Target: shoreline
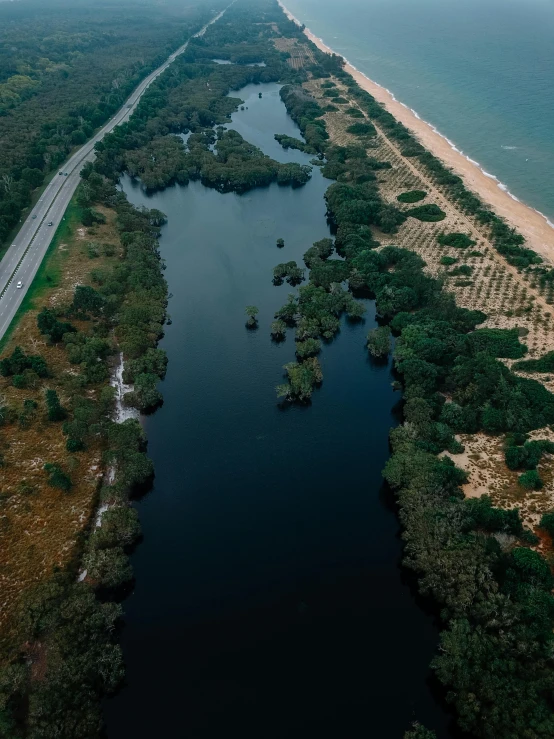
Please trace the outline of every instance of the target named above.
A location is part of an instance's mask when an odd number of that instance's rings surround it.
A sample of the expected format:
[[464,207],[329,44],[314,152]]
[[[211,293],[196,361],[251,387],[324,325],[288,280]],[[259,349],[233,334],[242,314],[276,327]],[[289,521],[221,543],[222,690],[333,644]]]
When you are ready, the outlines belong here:
[[[421,118],[418,113],[398,100],[391,91],[372,80],[361,72],[344,57],[338,53],[345,61],[345,69],[364,90],[370,94],[388,110],[393,116],[413,133],[425,148],[440,159],[464,180],[466,187],[474,192],[500,216],[526,238],[526,245],[554,265],[554,226],[544,214],[523,202],[511,193],[506,186],[494,175],[487,172],[474,160],[457,148],[455,144],[432,125]],[[304,32],[308,39],[325,53],[337,54],[305,26]],[[281,1],[277,0],[285,15],[299,26],[304,25],[288,9]]]

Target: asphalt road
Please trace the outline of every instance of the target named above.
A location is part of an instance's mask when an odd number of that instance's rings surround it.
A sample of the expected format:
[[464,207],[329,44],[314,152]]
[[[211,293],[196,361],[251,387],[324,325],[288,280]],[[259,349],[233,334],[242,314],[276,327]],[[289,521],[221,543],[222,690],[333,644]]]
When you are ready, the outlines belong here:
[[[188,46],[188,41],[171,54],[165,62],[140,83],[123,106],[97,134],[67,160],[60,168],[62,175],[56,174],[46,188],[39,201],[32,210],[0,263],[0,340],[9,327],[31,284],[49,247],[55,233],[63,218],[67,207],[80,181],[80,172],[85,162],[94,160],[94,145],[117,126],[127,121],[135,109],[143,94],[151,84]],[[224,9],[193,37],[203,35],[207,28],[224,14]],[[22,282],[22,288],[17,288],[17,282]]]

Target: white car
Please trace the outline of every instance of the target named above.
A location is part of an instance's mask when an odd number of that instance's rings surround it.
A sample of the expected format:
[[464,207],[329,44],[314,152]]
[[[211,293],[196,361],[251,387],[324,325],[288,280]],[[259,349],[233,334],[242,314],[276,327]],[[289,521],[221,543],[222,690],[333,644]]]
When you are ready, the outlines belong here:
[[17,289],[21,289],[23,287],[23,283],[20,281],[18,281],[16,287]]

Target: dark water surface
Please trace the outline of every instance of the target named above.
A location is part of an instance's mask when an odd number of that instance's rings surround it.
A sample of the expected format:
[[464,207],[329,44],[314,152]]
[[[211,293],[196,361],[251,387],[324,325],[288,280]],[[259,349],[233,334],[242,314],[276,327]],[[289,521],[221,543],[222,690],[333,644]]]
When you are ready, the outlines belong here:
[[[446,717],[435,703],[425,679],[438,636],[430,618],[418,608],[401,578],[398,524],[380,474],[388,455],[388,432],[399,395],[392,392],[390,366],[372,366],[364,346],[365,332],[376,324],[371,300],[364,324],[343,323],[340,335],[320,355],[325,379],[309,407],[278,407],[274,387],[282,381],[282,365],[294,359],[293,331],[281,345],[270,342],[269,327],[274,311],[285,301],[289,286],[273,287],[271,268],[280,261],[300,258],[313,241],[328,235],[323,194],[329,184],[315,167],[313,179],[301,190],[273,186],[243,195],[221,194],[194,183],[148,197],[128,179],[122,185],[132,202],[162,209],[170,218],[160,242],[172,298],[169,309],[173,320],[161,345],[169,354],[169,369],[162,388],[166,404],[145,422],[157,476],[152,492],[138,504],[145,539],[132,557],[137,587],[125,605],[126,625],[123,634],[128,686],[105,706],[109,739],[165,737],[267,739],[400,737],[415,717],[446,737]],[[231,126],[276,159],[309,162],[301,152],[284,152],[273,140],[274,132],[300,136],[279,98],[277,85],[262,85],[240,91],[249,109],[235,113]],[[244,308],[251,302],[260,308],[260,329],[246,330]],[[275,248],[277,237],[285,238],[285,249]]]

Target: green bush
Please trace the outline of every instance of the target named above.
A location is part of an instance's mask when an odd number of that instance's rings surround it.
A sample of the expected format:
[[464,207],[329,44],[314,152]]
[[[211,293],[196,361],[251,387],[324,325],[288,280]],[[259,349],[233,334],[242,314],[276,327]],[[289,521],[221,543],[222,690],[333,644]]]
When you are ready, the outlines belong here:
[[458,261],[458,259],[453,257],[447,256],[442,256],[440,260],[440,264],[446,266],[450,266],[454,264]]
[[402,193],[397,196],[397,200],[402,203],[406,203],[408,204],[418,202],[422,200],[427,196],[427,192],[420,190],[413,190]]
[[23,374],[26,370],[32,370],[38,377],[43,378],[49,377],[49,373],[46,361],[41,355],[26,355],[20,347],[17,345],[11,355],[0,360],[0,374],[6,378],[15,374],[19,375]]
[[47,409],[47,417],[50,422],[64,421],[67,416],[67,411],[61,405],[57,392],[52,389],[47,389],[45,394]]
[[456,232],[451,233],[446,233],[440,234],[437,238],[438,243],[444,246],[449,246],[462,249],[467,248],[477,243],[464,233]]
[[57,463],[47,463],[44,465],[44,469],[48,474],[48,483],[50,486],[58,488],[65,492],[69,492],[72,486],[71,478],[63,472],[62,468]]
[[543,486],[543,482],[539,474],[536,469],[532,469],[520,475],[518,479],[518,483],[523,487],[530,490],[532,489],[537,490],[541,489]]
[[293,362],[284,366],[288,379],[287,383],[277,386],[277,396],[291,401],[307,402],[311,397],[314,388],[322,382],[323,376],[318,360],[314,357],[311,357],[300,363]]
[[103,513],[101,521],[101,526],[95,528],[90,538],[90,546],[95,549],[105,549],[117,547],[129,547],[133,545],[139,537],[141,533],[141,528],[136,510],[129,506],[116,505],[109,508]]
[[358,108],[350,107],[344,112],[350,116],[354,118],[362,119],[365,117],[362,111],[361,112]]
[[554,539],[554,512],[550,512],[543,515],[540,521],[539,526],[547,531],[550,536]]
[[391,347],[391,336],[389,326],[382,326],[370,330],[367,335],[367,346],[370,353],[373,357],[381,358],[386,356],[390,353]]
[[449,276],[468,276],[472,274],[473,268],[468,265],[461,265],[448,272]]
[[554,350],[537,359],[531,359],[515,363],[512,369],[524,372],[549,373],[554,372]]
[[74,453],[85,450],[85,445],[83,441],[84,440],[72,438],[68,438],[66,442],[66,450],[71,453]]
[[527,352],[527,346],[520,343],[518,328],[508,329],[488,328],[476,329],[468,338],[471,346],[475,352],[488,352],[491,356],[498,357],[516,359],[524,356]]
[[83,559],[83,565],[87,572],[87,576],[93,583],[95,587],[117,588],[131,580],[133,575],[132,569],[127,555],[121,547],[112,547],[105,549],[92,549],[86,553]]
[[416,207],[405,211],[406,215],[410,216],[424,222],[438,222],[444,220],[446,214],[435,204],[429,204]]
[[[371,123],[367,122],[362,123],[360,122],[349,125],[346,130],[349,133],[358,136],[376,136],[376,129]],[[338,102],[338,99],[335,101]]]

